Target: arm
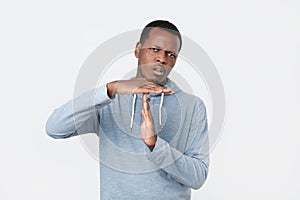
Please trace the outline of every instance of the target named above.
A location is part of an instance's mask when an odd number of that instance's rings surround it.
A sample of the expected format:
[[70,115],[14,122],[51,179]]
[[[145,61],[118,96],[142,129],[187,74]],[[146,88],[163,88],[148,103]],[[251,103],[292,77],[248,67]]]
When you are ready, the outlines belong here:
[[107,89],[105,85],[103,85],[95,90],[91,90],[85,93],[74,99],[69,100],[69,101],[60,107],[54,110],[54,111],[50,116],[46,123],[46,131],[48,135],[54,138],[66,138],[77,135],[87,133],[97,133],[99,128],[99,124],[96,112],[94,107],[101,107],[106,105],[110,103],[111,101],[107,94]]
[[95,90],[91,90],[85,93],[74,99],[70,100],[65,104],[54,111],[49,118],[46,124],[46,131],[48,135],[54,138],[66,138],[77,135],[81,134],[90,133],[98,133],[99,127],[99,122],[95,107],[102,107],[110,103],[115,94],[152,93],[173,93],[170,89],[163,88],[160,86],[151,82],[149,82],[142,78],[137,79],[116,81],[114,81],[100,87]]
[[194,111],[193,116],[186,149],[184,153],[182,153],[176,149],[172,147],[165,141],[158,136],[155,146],[152,152],[146,155],[146,157],[160,168],[162,169],[175,180],[185,186],[195,189],[199,189],[204,183],[207,177],[208,172],[209,160],[208,149],[209,151],[206,111],[204,104],[201,101],[201,104],[195,108],[195,113]]

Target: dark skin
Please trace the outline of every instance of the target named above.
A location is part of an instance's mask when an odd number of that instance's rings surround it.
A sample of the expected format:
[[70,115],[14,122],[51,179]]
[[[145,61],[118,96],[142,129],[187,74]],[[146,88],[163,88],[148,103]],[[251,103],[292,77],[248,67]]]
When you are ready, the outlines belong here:
[[152,115],[150,109],[149,103],[147,99],[147,94],[153,93],[156,94],[164,93],[169,94],[174,94],[171,89],[162,87],[166,82],[168,76],[175,64],[179,52],[180,44],[179,38],[175,35],[163,29],[155,27],[150,30],[148,38],[142,43],[138,42],[135,49],[135,56],[138,60],[138,67],[136,77],[135,79],[127,80],[114,81],[107,84],[107,88],[109,97],[113,97],[114,94],[143,94],[143,107],[142,111],[143,121],[141,125],[141,136],[144,142],[150,149],[154,148],[156,141],[156,137]]

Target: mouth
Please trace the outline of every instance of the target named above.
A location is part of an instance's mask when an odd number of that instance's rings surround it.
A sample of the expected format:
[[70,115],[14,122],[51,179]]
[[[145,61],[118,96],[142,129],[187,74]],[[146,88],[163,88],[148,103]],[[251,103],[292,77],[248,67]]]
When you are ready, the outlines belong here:
[[164,69],[160,66],[154,66],[153,69],[153,73],[157,76],[163,76],[164,74]]

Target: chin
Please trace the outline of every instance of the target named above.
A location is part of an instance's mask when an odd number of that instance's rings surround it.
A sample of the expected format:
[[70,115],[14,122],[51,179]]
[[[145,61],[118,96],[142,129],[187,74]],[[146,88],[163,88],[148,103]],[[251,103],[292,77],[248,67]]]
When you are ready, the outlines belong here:
[[153,78],[147,78],[147,80],[156,84],[161,85],[165,84],[166,78],[161,79]]

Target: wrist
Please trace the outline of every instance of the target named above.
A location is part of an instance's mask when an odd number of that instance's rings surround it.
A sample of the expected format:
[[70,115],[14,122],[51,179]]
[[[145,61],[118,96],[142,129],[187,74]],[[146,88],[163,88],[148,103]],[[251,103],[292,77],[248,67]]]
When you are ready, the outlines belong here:
[[110,82],[106,84],[107,92],[107,96],[108,94],[109,98],[112,98],[110,99],[114,98],[115,94],[116,94],[115,89],[115,87],[118,81],[112,81],[114,82]]
[[157,139],[157,136],[155,135],[149,138],[143,139],[144,142],[152,152],[153,148],[154,149]]

